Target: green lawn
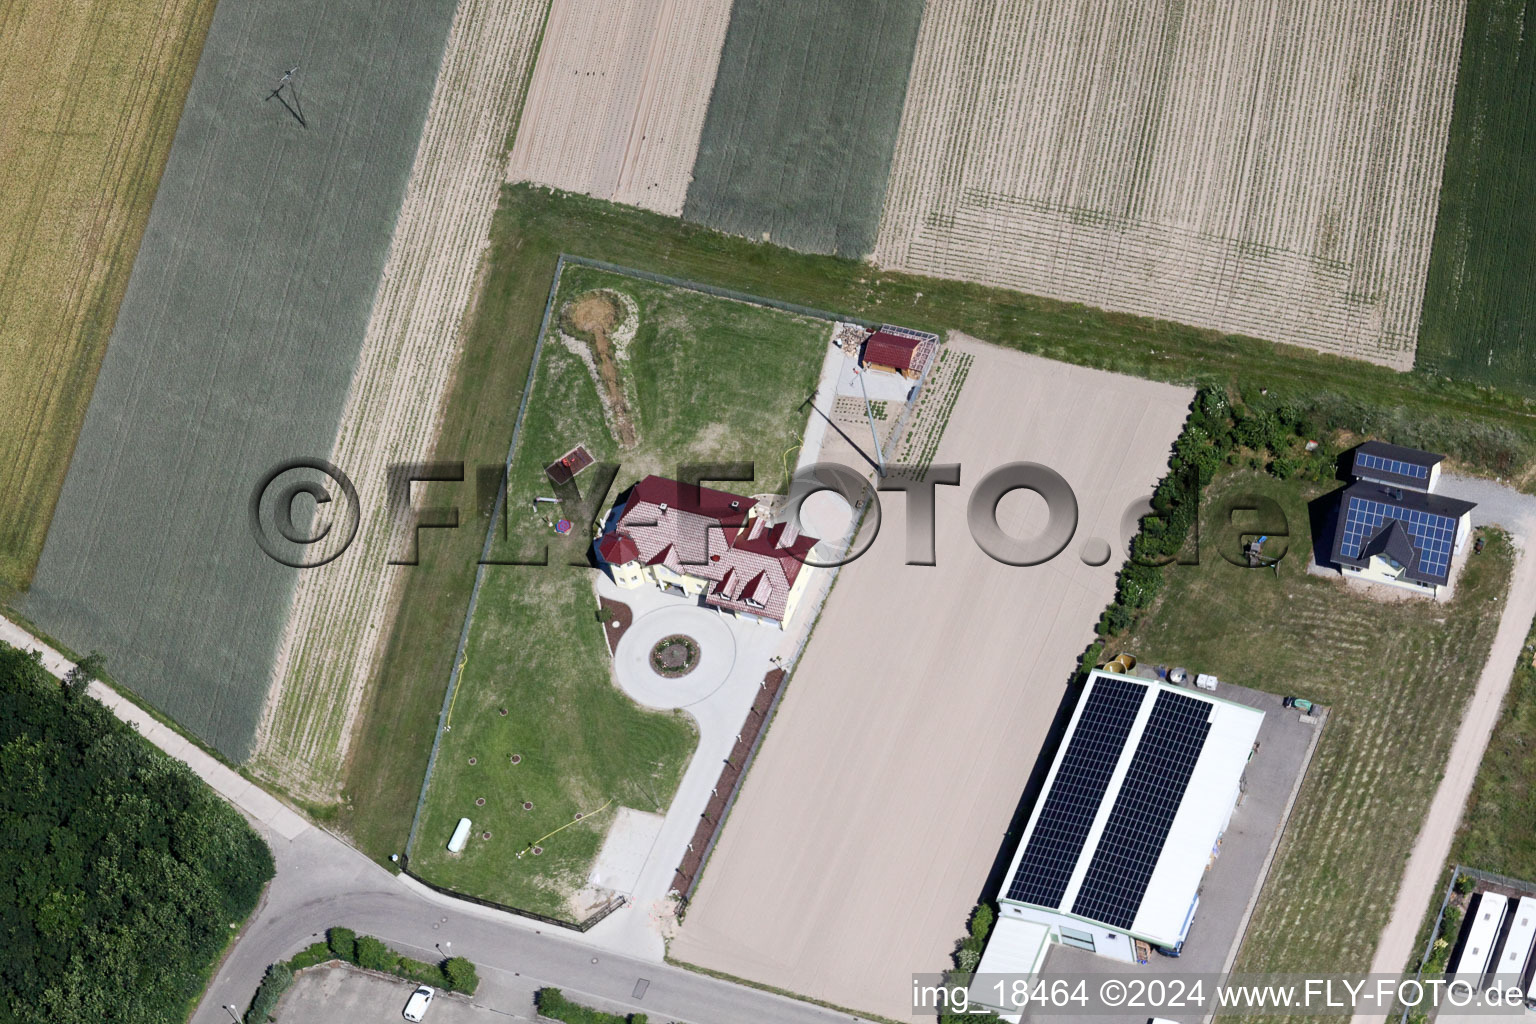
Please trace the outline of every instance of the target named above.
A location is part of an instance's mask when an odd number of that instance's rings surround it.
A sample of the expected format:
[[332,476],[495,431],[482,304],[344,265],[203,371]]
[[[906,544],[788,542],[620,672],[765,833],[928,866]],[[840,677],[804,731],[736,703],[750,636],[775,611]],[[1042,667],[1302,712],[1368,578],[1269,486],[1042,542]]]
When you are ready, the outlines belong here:
[[[569,252],[815,307],[940,331],[954,328],[1006,346],[1065,361],[1178,383],[1220,382],[1238,390],[1293,397],[1317,411],[1309,417],[1319,424],[1442,450],[1475,469],[1503,474],[1530,490],[1536,441],[1536,406],[1510,393],[1418,373],[1405,374],[1317,353],[968,284],[877,271],[866,264],[757,244],[646,212],[524,186],[507,187],[495,221],[482,285],[438,442],[437,458],[499,464],[505,450],[559,252]],[[401,850],[412,817],[483,539],[482,525],[469,518],[458,531],[428,531],[421,543],[421,565],[411,570],[388,646],[370,690],[372,697],[348,772],[347,801],[337,820],[363,849],[381,860]],[[446,505],[464,500],[462,487],[429,488],[425,500]]]
[[[532,507],[533,496],[553,494],[542,468],[579,442],[599,460],[622,464],[612,497],[647,472],[674,474],[679,461],[753,461],[769,470],[740,489],[753,492],[782,486],[781,455],[797,438],[806,414],[800,407],[814,388],[831,327],[824,322],[578,266],[566,267],[558,304],[598,288],[621,292],[635,301],[639,327],[627,350],[641,441],[636,449],[623,452],[605,422],[596,384],[583,360],[553,335],[546,337],[507,489],[510,539],[492,553],[497,559],[550,543],[549,568],[495,566],[488,571],[478,600],[465,659],[411,859],[412,870],[437,884],[549,916],[571,918],[566,899],[581,886],[618,807],[665,811],[697,742],[686,716],[641,710],[612,683],[589,570],[567,565],[587,548],[587,536],[561,545]],[[474,838],[463,855],[448,854],[444,844],[460,816],[474,820]],[[516,853],[555,830],[536,855]],[[585,490],[598,476],[593,468],[576,478]]]
[[[1186,665],[1265,692],[1306,697],[1330,706],[1331,715],[1235,966],[1241,971],[1365,971],[1391,906],[1403,866],[1439,777],[1464,704],[1475,685],[1501,613],[1512,563],[1512,549],[1505,535],[1490,532],[1484,553],[1471,557],[1448,606],[1418,599],[1389,604],[1364,596],[1337,577],[1319,578],[1304,571],[1312,542],[1307,503],[1335,485],[1300,484],[1241,469],[1223,474],[1209,488],[1205,505],[1200,566],[1172,566],[1162,595],[1140,624],[1117,645],[1147,662]],[[1216,553],[1223,540],[1214,510],[1223,497],[1240,493],[1270,496],[1280,503],[1289,522],[1289,548],[1276,573],[1232,567]]]
[[1536,394],[1536,189],[1536,44],[1536,34],[1528,30],[1536,16],[1536,3],[1525,0],[1469,0],[1460,63],[1417,354],[1417,365],[1435,372],[1476,379]]

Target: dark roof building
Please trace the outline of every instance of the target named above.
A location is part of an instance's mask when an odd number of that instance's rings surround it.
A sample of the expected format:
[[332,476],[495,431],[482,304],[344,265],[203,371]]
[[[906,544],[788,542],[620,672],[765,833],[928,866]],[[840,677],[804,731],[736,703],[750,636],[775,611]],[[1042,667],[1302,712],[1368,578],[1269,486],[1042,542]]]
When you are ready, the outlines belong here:
[[1445,457],[1422,451],[1378,441],[1368,441],[1355,448],[1350,474],[1358,480],[1366,480],[1421,491],[1432,491],[1438,477],[1437,468]]
[[1374,559],[1380,559],[1386,569],[1408,582],[1434,588],[1448,583],[1452,556],[1462,540],[1463,517],[1475,507],[1475,503],[1362,479],[1345,488],[1340,498],[1339,515],[1331,554],[1335,564],[1361,569],[1370,568]]

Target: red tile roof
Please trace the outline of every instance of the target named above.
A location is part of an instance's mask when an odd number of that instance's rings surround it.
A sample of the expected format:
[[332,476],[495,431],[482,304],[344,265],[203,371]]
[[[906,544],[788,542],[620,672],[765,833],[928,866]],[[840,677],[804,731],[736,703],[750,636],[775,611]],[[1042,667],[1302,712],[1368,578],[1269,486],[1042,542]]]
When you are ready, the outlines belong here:
[[892,367],[899,370],[905,370],[914,368],[914,359],[921,342],[917,339],[902,337],[881,329],[870,336],[866,342],[863,357],[865,363]]
[[786,523],[766,527],[762,517],[746,518],[755,504],[750,498],[708,488],[687,486],[665,478],[650,475],[634,486],[613,530],[599,540],[598,551],[611,565],[639,559],[649,564],[663,563],[673,570],[713,582],[704,599],[711,605],[782,621],[790,589],[818,538],[801,535]]

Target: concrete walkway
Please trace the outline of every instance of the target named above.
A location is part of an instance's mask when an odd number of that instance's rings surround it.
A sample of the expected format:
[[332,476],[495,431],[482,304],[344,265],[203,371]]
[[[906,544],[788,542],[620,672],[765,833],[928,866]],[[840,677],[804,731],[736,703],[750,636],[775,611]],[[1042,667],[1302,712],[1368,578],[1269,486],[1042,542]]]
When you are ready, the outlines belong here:
[[[133,726],[153,744],[186,764],[218,793],[252,819],[289,841],[313,827],[300,815],[163,723],[106,685],[98,681],[90,684],[89,693],[108,707],[117,717]],[[0,640],[22,650],[43,652],[42,664],[50,673],[62,679],[74,664],[10,620],[0,616]]]
[[[1380,937],[1370,970],[1372,974],[1397,975],[1410,965],[1421,921],[1438,894],[1440,877],[1508,687],[1536,611],[1536,557],[1532,553],[1531,539],[1536,536],[1536,499],[1490,481],[1445,474],[1438,489],[1441,494],[1479,502],[1472,514],[1474,525],[1500,525],[1511,534],[1516,548],[1516,561],[1505,610],[1487,660],[1459,728],[1442,777],[1404,871],[1389,921]],[[1374,1018],[1360,1015],[1355,1020],[1363,1023]]]

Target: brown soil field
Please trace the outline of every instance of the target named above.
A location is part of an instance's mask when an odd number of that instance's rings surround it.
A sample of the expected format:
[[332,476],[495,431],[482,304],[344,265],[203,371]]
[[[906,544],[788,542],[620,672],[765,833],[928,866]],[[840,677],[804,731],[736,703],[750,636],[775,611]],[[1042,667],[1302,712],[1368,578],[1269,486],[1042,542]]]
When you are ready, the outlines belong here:
[[874,258],[883,267],[1014,288],[1034,294],[1328,351],[1405,369],[1413,363],[1457,70],[1464,6],[1460,2],[1288,0],[1271,4],[1087,0],[1001,4],[988,0],[934,0],[925,10]]
[[336,799],[353,731],[382,638],[386,635],[401,568],[386,563],[408,548],[389,522],[386,482],[388,464],[430,459],[440,415],[501,186],[505,140],[513,125],[546,7],[545,0],[460,0],[339,433],[330,457],[357,485],[363,512],[357,539],[340,559],[301,576],[265,709],[254,761],[259,772],[298,796],[321,803]]
[[730,16],[731,0],[554,0],[508,168],[509,181],[530,181],[677,216],[681,214]]
[[[900,497],[885,495],[879,537],[866,554],[843,569],[669,951],[680,960],[864,1012],[899,1020],[910,1017],[911,973],[942,971],[1005,841],[1004,836],[1080,655],[1113,591],[1118,562],[1091,568],[1081,558],[1092,537],[1123,547],[1125,511],[1161,478],[1193,395],[1189,390],[1054,362],[961,339],[948,347],[976,360],[940,441],[935,462],[962,464],[961,487],[937,487],[936,566],[904,565],[905,509]],[[1017,460],[1044,463],[1068,479],[1080,506],[1077,532],[1065,551],[1047,564],[1022,569],[995,562],[977,547],[964,525],[970,490],[991,469]],[[1016,491],[998,503],[998,524],[1013,537],[1036,536],[1044,522],[1044,502]]]

